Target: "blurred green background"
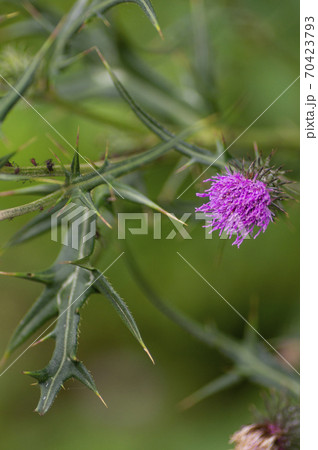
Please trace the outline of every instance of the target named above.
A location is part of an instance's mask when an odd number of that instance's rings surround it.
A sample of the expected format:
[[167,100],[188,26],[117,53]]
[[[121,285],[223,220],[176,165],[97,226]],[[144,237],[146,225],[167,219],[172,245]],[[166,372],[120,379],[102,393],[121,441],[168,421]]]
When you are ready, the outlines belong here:
[[[123,256],[108,272],[109,278],[128,304],[138,324],[144,339],[156,362],[153,366],[103,298],[95,295],[83,310],[78,355],[91,370],[99,390],[109,407],[105,408],[93,394],[74,381],[68,383],[47,415],[42,418],[31,412],[38,399],[38,387],[30,387],[31,379],[21,375],[21,371],[43,367],[49,359],[53,345],[49,342],[28,350],[0,379],[0,442],[3,449],[19,449],[45,445],[48,450],[76,448],[127,450],[147,449],[188,450],[229,449],[229,436],[242,425],[251,421],[250,404],[260,404],[260,388],[247,383],[214,396],[184,412],[176,405],[186,396],[230,368],[230,363],[225,357],[201,344],[163,316],[148,302],[130,273]],[[116,32],[133,44],[136,53],[156,71],[169,80],[186,100],[188,107],[173,101],[135,79],[123,76],[126,87],[147,107],[149,100],[155,113],[173,130],[178,130],[216,111],[224,114],[220,123],[196,136],[198,142],[214,149],[216,139],[222,132],[228,145],[264,111],[299,75],[298,40],[299,5],[297,1],[249,0],[205,1],[207,40],[210,46],[208,55],[214,81],[211,87],[218,106],[205,105],[193,95],[204,81],[195,79],[193,65],[198,55],[191,23],[195,1],[179,0],[152,0],[165,38],[162,42],[136,5],[120,6],[106,17],[112,25],[107,32],[109,36]],[[252,304],[258,311],[258,329],[262,335],[283,352],[292,344],[292,352],[284,355],[297,363],[298,310],[299,272],[299,209],[297,201],[290,201],[286,207],[289,217],[282,217],[256,240],[246,240],[239,250],[217,236],[206,241],[200,224],[189,224],[192,240],[154,240],[151,236],[128,236],[129,245],[138,264],[158,293],[167,300],[203,323],[215,323],[222,330],[238,338],[244,334],[244,322],[177,256],[178,251],[243,315],[248,317]],[[91,111],[98,112],[105,118],[103,123],[59,105],[30,94],[30,101],[69,142],[75,143],[77,127],[80,126],[80,152],[92,160],[98,159],[109,141],[110,156],[148,147],[157,141],[136,119],[125,104],[111,92],[103,98],[96,98],[92,77],[88,77],[86,87],[93,90],[82,101]],[[266,155],[275,148],[275,161],[293,171],[291,177],[298,179],[299,158],[299,86],[297,81],[231,148],[232,155],[252,156],[254,140]],[[22,145],[34,136],[38,139],[16,157],[18,165],[28,165],[32,156],[41,163],[52,156],[48,148],[55,148],[46,133],[67,147],[32,110],[20,102],[3,123],[0,156]],[[18,322],[40,292],[41,287],[26,281],[1,278],[0,353],[4,351],[7,342]],[[49,266],[61,247],[46,234],[32,241],[4,252],[1,256],[0,271],[35,270]],[[156,200],[178,161],[175,154],[143,169],[139,180],[146,186],[149,197]],[[121,252],[115,230],[106,234],[107,248],[103,250],[98,267],[105,269]],[[1,246],[30,218],[22,217],[0,224]],[[26,34],[10,41],[33,54],[43,40],[43,36],[30,37]],[[174,205],[180,211],[195,203],[195,193],[203,189],[199,180]],[[74,1],[33,2],[39,8],[44,5],[57,15],[70,9]],[[75,84],[71,70],[60,85],[60,92],[67,97]],[[139,207],[117,200],[117,211],[141,211]],[[21,198],[1,198],[1,209],[20,204]],[[0,29],[1,51],[7,46],[8,34]],[[1,2],[4,12],[15,10],[16,2]],[[163,229],[166,234],[173,228],[168,218],[163,218]],[[181,184],[179,194],[193,180],[193,172]],[[108,58],[120,68],[120,60],[111,51]],[[2,191],[13,187],[1,182]],[[214,173],[210,168],[203,179]]]

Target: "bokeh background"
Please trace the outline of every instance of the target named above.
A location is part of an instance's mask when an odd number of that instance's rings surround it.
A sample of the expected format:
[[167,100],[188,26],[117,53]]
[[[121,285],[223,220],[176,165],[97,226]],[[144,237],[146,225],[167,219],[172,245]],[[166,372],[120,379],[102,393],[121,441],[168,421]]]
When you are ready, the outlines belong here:
[[[19,449],[44,445],[48,450],[91,449],[137,450],[142,449],[229,450],[228,437],[242,425],[252,420],[250,405],[260,403],[260,388],[247,382],[216,395],[185,411],[180,410],[178,403],[189,394],[230,368],[230,362],[223,356],[193,339],[151,305],[132,276],[123,257],[107,272],[110,280],[129,305],[156,363],[152,365],[103,297],[93,296],[83,310],[78,355],[91,370],[101,394],[110,408],[105,408],[92,393],[75,382],[68,382],[47,415],[42,418],[33,413],[39,394],[37,387],[30,387],[31,380],[20,372],[44,367],[50,356],[53,344],[48,342],[27,351],[0,379],[0,442],[3,449]],[[221,119],[192,138],[213,150],[222,133],[228,145],[285,90],[299,75],[298,39],[299,3],[293,0],[232,0],[224,1],[152,0],[165,38],[162,42],[136,5],[122,5],[107,16],[111,26],[96,26],[96,38],[128,89],[149,110],[176,132],[213,113]],[[162,297],[202,323],[215,323],[221,330],[240,338],[244,332],[244,322],[177,256],[178,251],[227,299],[247,318],[252,308],[258,312],[258,331],[297,365],[299,265],[299,209],[297,199],[286,206],[288,216],[283,216],[256,240],[246,240],[239,250],[229,242],[215,238],[206,241],[200,224],[189,224],[192,239],[154,240],[152,236],[128,236],[129,246],[143,273]],[[50,101],[34,89],[27,98],[70,143],[75,144],[77,128],[80,127],[80,152],[92,160],[98,160],[108,142],[111,156],[149,147],[158,140],[142,126],[115,92],[101,64],[93,57],[85,62],[78,62],[80,71],[68,70],[57,83],[60,95],[67,103]],[[275,161],[292,170],[291,177],[297,180],[299,167],[299,87],[297,82],[230,148],[234,156],[253,156],[253,141],[266,155],[275,148]],[[54,147],[48,133],[70,150],[32,110],[21,102],[7,117],[2,127],[1,156],[22,145],[36,135],[36,140],[15,158],[21,167],[33,157],[41,163],[52,156],[49,149]],[[0,354],[4,350],[11,334],[42,288],[28,281],[1,278],[0,315]],[[29,242],[8,250],[1,255],[0,271],[35,270],[49,266],[61,247],[46,234]],[[167,204],[174,194],[171,181],[178,159],[176,154],[146,167],[138,176],[149,197]],[[0,28],[0,55],[8,51],[8,45],[27,55],[34,54],[44,38],[41,31],[32,33],[18,21],[31,17],[22,9],[22,16]],[[125,50],[128,43],[145,64],[169,82],[178,98],[160,90],[142,78],[124,65],[124,56],[117,51],[120,46]],[[105,236],[106,244],[98,264],[104,270],[121,252],[115,230]],[[71,8],[74,2],[69,0],[33,1],[37,9],[46,8],[57,17]],[[28,216],[0,223],[1,246],[27,221]],[[202,189],[201,179],[173,204],[179,212],[195,205],[195,192]],[[117,200],[117,211],[141,211],[141,207]],[[179,194],[199,172],[199,168],[188,173],[179,186]],[[19,204],[20,198],[1,198],[1,209]],[[20,2],[0,2],[5,13],[21,7]],[[168,234],[172,226],[168,219],[163,218],[163,232]],[[85,106],[85,113],[79,112],[76,101]],[[4,59],[0,57],[0,74],[4,69]],[[209,43],[201,54],[202,42]],[[1,182],[1,189],[13,187]],[[214,173],[211,168],[203,179]],[[175,173],[173,179],[183,176]]]

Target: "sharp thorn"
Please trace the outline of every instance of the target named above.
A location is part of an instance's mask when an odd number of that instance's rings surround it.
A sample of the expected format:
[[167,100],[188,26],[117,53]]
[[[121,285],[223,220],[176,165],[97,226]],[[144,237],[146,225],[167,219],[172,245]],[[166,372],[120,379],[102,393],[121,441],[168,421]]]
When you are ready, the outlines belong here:
[[95,392],[98,397],[106,408],[108,408],[107,404],[106,403],[97,390],[96,392]]
[[164,37],[161,29],[159,25],[156,25],[156,28],[161,39],[164,40]]
[[155,362],[152,356],[147,348],[147,347],[144,346],[143,348],[144,350],[147,354],[153,364],[154,366],[155,364]]

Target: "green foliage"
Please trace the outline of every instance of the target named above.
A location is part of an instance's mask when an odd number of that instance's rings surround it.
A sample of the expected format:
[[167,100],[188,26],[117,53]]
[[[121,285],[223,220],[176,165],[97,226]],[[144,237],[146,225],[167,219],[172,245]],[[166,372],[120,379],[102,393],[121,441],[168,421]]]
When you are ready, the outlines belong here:
[[[46,331],[53,327],[38,343],[50,338],[55,340],[55,347],[51,360],[43,370],[25,372],[36,379],[41,389],[40,400],[36,410],[41,415],[47,412],[64,382],[71,378],[76,378],[99,395],[92,377],[82,362],[77,359],[78,329],[80,318],[80,309],[93,292],[98,292],[107,297],[123,321],[148,354],[150,355],[142,339],[137,326],[127,306],[101,272],[78,265],[80,261],[84,261],[93,253],[95,242],[95,235],[86,240],[86,236],[98,212],[91,199],[89,191],[108,180],[108,161],[85,177],[81,176],[79,154],[78,149],[75,153],[69,172],[62,166],[65,176],[65,183],[28,187],[6,194],[43,194],[42,199],[23,206],[1,212],[1,219],[15,216],[51,205],[50,209],[35,217],[12,238],[8,245],[15,245],[39,235],[50,228],[52,215],[62,214],[65,206],[70,203],[76,206],[87,207],[78,229],[79,248],[75,250],[70,244],[73,238],[73,230],[70,225],[64,238],[69,244],[63,247],[57,259],[51,267],[42,273],[26,274],[17,273],[12,275],[45,283],[45,289],[18,326],[9,343],[4,356],[4,360],[52,318],[56,318]],[[99,2],[89,5],[87,0],[77,2],[66,18],[62,20],[45,42],[15,87],[5,95],[0,104],[0,120],[3,121],[8,113],[33,82],[37,70],[43,58],[56,40],[49,66],[51,76],[56,74],[66,45],[74,34],[92,17],[126,1],[120,0]],[[151,4],[148,0],[128,0],[141,7],[156,29],[161,32]],[[145,155],[132,161],[116,164],[112,172],[119,175],[140,166]],[[147,155],[149,161],[171,148],[174,143],[160,145]],[[144,197],[139,198],[137,192],[130,191],[130,195],[134,200],[143,202],[160,209],[157,205]],[[12,152],[0,159],[0,167],[14,168],[9,162],[15,152]],[[2,174],[2,179],[16,180],[16,173],[10,174]],[[129,193],[129,187],[117,187]],[[43,168],[40,172],[47,172],[48,168]],[[88,214],[91,208],[96,214]],[[52,165],[48,172],[54,172]],[[71,265],[72,261],[76,266]]]
[[[34,344],[52,338],[55,343],[53,354],[47,366],[41,370],[24,372],[36,378],[41,390],[40,400],[36,409],[40,415],[47,412],[64,383],[71,378],[76,378],[99,396],[92,376],[81,361],[77,359],[78,334],[81,309],[92,294],[99,293],[107,298],[131,333],[151,358],[134,319],[126,304],[103,273],[94,264],[96,235],[85,241],[84,237],[97,217],[109,226],[103,214],[113,215],[111,200],[117,196],[175,218],[172,214],[139,189],[130,186],[126,178],[133,172],[141,169],[151,162],[158,161],[174,149],[181,156],[184,170],[199,163],[222,169],[231,157],[216,134],[214,152],[186,140],[193,133],[215,123],[211,117],[178,133],[169,130],[166,121],[155,118],[156,113],[160,117],[159,103],[162,98],[169,107],[166,117],[170,118],[170,125],[192,123],[219,110],[215,95],[215,73],[207,57],[209,51],[206,24],[201,27],[205,14],[202,2],[194,2],[192,19],[195,31],[196,60],[194,66],[193,84],[197,87],[198,109],[167,81],[139,60],[121,30],[116,28],[111,36],[105,33],[96,46],[94,33],[90,34],[91,25],[97,22],[107,23],[105,15],[112,8],[123,3],[134,3],[142,10],[161,36],[161,31],[150,0],[118,0],[96,1],[78,0],[65,17],[57,17],[45,8],[30,21],[20,19],[26,34],[44,37],[44,41],[23,74],[0,100],[0,121],[1,125],[15,105],[28,91],[40,73],[41,84],[31,93],[50,103],[103,123],[108,121],[96,112],[92,112],[78,102],[79,98],[90,98],[91,88],[101,70],[103,79],[97,87],[97,96],[100,91],[115,92],[123,99],[127,107],[161,142],[150,148],[119,159],[106,157],[104,161],[82,163],[77,140],[75,153],[71,164],[37,165],[17,168],[10,163],[16,150],[0,158],[0,180],[6,182],[28,182],[28,186],[3,192],[1,196],[38,195],[34,201],[0,211],[0,220],[9,219],[35,211],[39,212],[8,241],[7,247],[24,243],[51,229],[53,215],[58,217],[58,224],[65,208],[71,203],[92,213],[83,219],[79,227],[79,248],[75,249],[68,245],[63,246],[55,262],[46,271],[34,273],[0,273],[43,283],[44,290],[19,324],[8,345],[3,361],[45,325],[47,334],[42,333]],[[248,341],[237,341],[216,330],[207,330],[166,305],[156,296],[143,280],[142,284],[148,296],[158,308],[192,334],[210,346],[216,348],[234,363],[231,371],[205,386],[186,401],[187,406],[247,378],[264,386],[286,387],[294,395],[298,395],[298,383],[294,376],[280,367],[269,352],[257,341],[253,347],[248,347]],[[130,87],[137,78],[140,87],[132,93],[125,87],[116,69],[119,60]],[[117,65],[109,62],[105,47],[113,49]],[[125,122],[110,116],[109,121],[125,129]],[[73,240],[71,225],[64,236],[65,242]],[[140,106],[145,96],[153,99],[149,107]],[[15,29],[8,26],[8,36],[14,35]],[[69,85],[63,77],[69,68]],[[137,280],[142,278],[133,263]],[[109,86],[109,76],[113,85]],[[77,86],[77,74],[80,81]]]
[[[80,309],[92,292],[92,277],[88,271],[79,267],[74,268],[62,262],[88,256],[93,252],[94,238],[83,241],[95,217],[91,216],[79,225],[79,247],[78,252],[68,246],[63,248],[56,263],[48,270],[54,275],[37,303],[37,311],[33,310],[29,312],[27,319],[32,316],[32,327],[25,331],[25,323],[17,330],[10,346],[10,351],[32,333],[36,332],[42,324],[54,315],[59,314],[54,327],[44,339],[51,338],[55,339],[55,347],[53,355],[47,366],[39,371],[25,372],[38,380],[41,390],[41,398],[36,410],[40,415],[47,412],[64,382],[73,377],[79,380],[96,393],[97,389],[91,376],[83,364],[76,358],[78,329],[80,317],[79,313]],[[73,202],[77,205],[82,205],[80,197]],[[72,228],[69,232],[69,239],[72,239]],[[43,309],[47,309],[47,314],[43,316]]]

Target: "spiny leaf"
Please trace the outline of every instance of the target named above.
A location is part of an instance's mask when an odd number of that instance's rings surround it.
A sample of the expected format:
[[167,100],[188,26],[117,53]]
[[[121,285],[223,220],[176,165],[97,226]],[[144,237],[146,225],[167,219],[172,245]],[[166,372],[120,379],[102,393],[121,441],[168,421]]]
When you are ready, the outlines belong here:
[[[14,333],[10,341],[6,350],[6,354],[9,355],[30,336],[34,333],[46,322],[57,313],[58,302],[57,301],[59,291],[67,278],[73,273],[72,267],[63,265],[60,263],[69,260],[78,259],[79,254],[76,250],[69,246],[64,246],[54,264],[48,269],[41,274],[46,277],[46,281],[50,281],[38,299],[20,323]],[[17,237],[14,242],[24,242],[27,233],[30,235],[34,229],[40,229],[48,223],[51,225],[51,212],[42,213],[45,217],[43,222],[40,221],[41,215],[37,216],[34,220],[29,223],[25,233]],[[92,242],[87,243],[82,243],[81,251],[85,253],[85,256],[90,254],[92,250]],[[53,210],[56,212],[61,209],[61,203]]]
[[[130,95],[119,80],[112,69],[99,50],[98,48],[96,50],[100,58],[108,72],[112,80],[119,93],[139,119],[152,131],[159,136],[162,140],[166,141],[174,137],[174,134],[161,125],[160,123],[141,108]],[[210,165],[214,164],[218,167],[224,167],[224,161],[220,158],[216,159],[216,155],[207,150],[185,142],[178,142],[174,147],[175,149],[201,163]]]
[[65,280],[56,294],[58,310],[58,317],[54,331],[55,341],[55,349],[52,357],[48,365],[43,370],[29,375],[38,379],[41,389],[41,395],[39,403],[36,410],[41,415],[47,412],[64,382],[70,378],[75,377],[85,384],[96,393],[97,391],[92,378],[82,364],[76,358],[78,328],[80,316],[78,311],[92,292],[92,286],[93,278],[89,272],[78,267],[73,270]]
[[126,304],[123,300],[111,285],[107,279],[99,270],[96,269],[92,271],[95,280],[94,285],[95,289],[109,299],[113,306],[116,310],[120,317],[137,340],[148,355],[152,362],[154,363],[153,359],[143,341],[140,333],[136,323]]
[[[44,414],[52,404],[60,388],[66,380],[73,377],[78,379],[90,388],[100,397],[98,393],[92,377],[82,363],[78,361],[76,357],[79,316],[80,308],[94,290],[92,286],[94,278],[91,272],[80,267],[73,267],[61,262],[82,259],[91,255],[94,245],[94,236],[89,234],[91,230],[91,224],[95,219],[95,215],[83,213],[80,222],[76,223],[78,230],[78,247],[73,245],[74,230],[70,222],[67,233],[69,245],[63,247],[55,263],[45,273],[47,286],[31,309],[20,323],[9,343],[5,354],[6,358],[32,334],[39,330],[39,328],[51,318],[57,315],[54,330],[47,336],[55,339],[55,347],[52,358],[46,367],[39,371],[26,372],[38,380],[41,388],[41,395],[37,410],[40,414]],[[72,200],[77,207],[81,206],[80,196],[85,194],[75,191]]]

